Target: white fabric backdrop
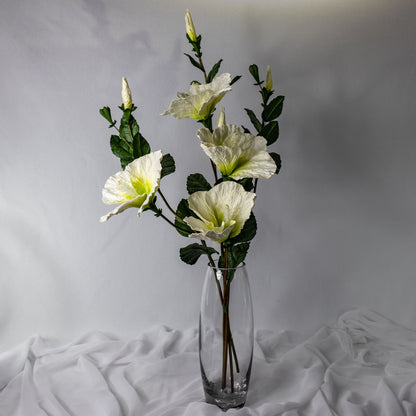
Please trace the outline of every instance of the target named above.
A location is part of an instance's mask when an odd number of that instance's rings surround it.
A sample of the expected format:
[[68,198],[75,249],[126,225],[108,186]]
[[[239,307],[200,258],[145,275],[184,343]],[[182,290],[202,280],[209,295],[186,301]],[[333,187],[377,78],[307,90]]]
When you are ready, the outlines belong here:
[[138,220],[132,211],[100,225],[98,219],[109,208],[101,203],[101,186],[120,167],[109,151],[109,130],[97,111],[102,105],[119,106],[121,77],[127,76],[139,109],[137,117],[153,148],[174,154],[179,173],[166,179],[165,192],[174,205],[185,195],[184,180],[189,173],[200,171],[203,158],[195,134],[198,126],[192,121],[159,116],[176,94],[198,75],[182,54],[190,51],[184,36],[184,10],[190,7],[198,32],[203,34],[204,59],[208,66],[224,57],[223,70],[244,76],[224,100],[228,122],[249,125],[243,107],[259,109],[258,98],[246,68],[256,62],[263,71],[271,63],[276,89],[287,97],[281,121],[281,137],[273,149],[282,154],[283,168],[279,176],[260,185],[256,211],[260,229],[248,259],[257,328],[289,328],[310,333],[351,305],[365,305],[411,327],[416,317],[415,290],[416,209],[414,156],[416,149],[414,126],[416,88],[415,3],[407,0],[385,1],[302,0],[209,2],[108,0],[2,0],[0,7],[0,91],[0,348],[5,350],[35,333],[71,339],[95,328],[131,337],[149,326],[165,324],[178,329],[196,326],[204,264],[190,267],[179,261],[178,248],[189,243],[148,213]]
[[[0,355],[0,416],[86,416],[98,414],[104,416],[185,416],[202,415],[209,416],[225,414],[219,409],[204,402],[202,387],[198,366],[197,330],[176,331],[163,327],[156,327],[126,341],[113,335],[94,331],[64,346],[49,338],[33,337],[11,351]],[[352,310],[344,314],[330,326],[323,327],[305,341],[293,331],[278,332],[257,330],[252,378],[245,408],[228,410],[226,415],[258,416],[414,416],[416,412],[416,332],[399,325],[374,312],[366,310]]]

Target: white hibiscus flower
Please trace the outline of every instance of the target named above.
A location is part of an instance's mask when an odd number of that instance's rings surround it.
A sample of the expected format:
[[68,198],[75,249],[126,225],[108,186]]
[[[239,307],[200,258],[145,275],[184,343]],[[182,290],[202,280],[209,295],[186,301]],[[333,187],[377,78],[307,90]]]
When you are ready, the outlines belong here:
[[207,155],[214,163],[223,175],[231,177],[236,180],[247,178],[257,178],[268,179],[276,172],[276,165],[273,159],[267,151],[267,143],[266,139],[260,136],[254,136],[248,133],[244,133],[237,125],[224,125],[219,127],[212,133],[206,128],[202,128],[198,130],[197,134],[201,141],[201,147]]
[[192,194],[188,197],[189,207],[199,218],[191,217],[184,218],[184,221],[195,233],[188,235],[201,240],[210,240],[220,244],[229,238],[234,237],[240,233],[246,221],[249,217],[254,204],[255,194],[244,190],[243,186],[233,181],[227,181],[217,185],[208,191],[199,191]]
[[231,91],[231,76],[229,73],[225,73],[215,78],[212,82],[207,84],[192,84],[189,90],[184,93],[177,93],[178,99],[172,101],[168,110],[161,114],[163,115],[170,114],[177,119],[190,118],[201,120],[205,120],[212,114],[215,109],[216,104],[220,101],[227,92]]
[[126,166],[125,170],[118,172],[107,180],[102,191],[102,199],[105,204],[121,204],[106,215],[100,218],[100,222],[104,222],[114,215],[118,214],[129,208],[138,208],[138,216],[145,209],[154,198],[154,196],[159,187],[162,167],[161,165],[162,153],[159,149],[158,151],[145,155],[135,160]]

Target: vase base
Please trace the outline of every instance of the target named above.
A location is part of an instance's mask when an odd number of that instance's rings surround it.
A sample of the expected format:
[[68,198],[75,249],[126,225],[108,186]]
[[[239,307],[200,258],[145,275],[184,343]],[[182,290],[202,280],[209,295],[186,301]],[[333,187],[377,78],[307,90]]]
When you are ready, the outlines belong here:
[[234,390],[232,393],[230,388],[222,389],[221,386],[221,382],[216,383],[204,383],[204,390],[206,401],[207,403],[217,405],[221,410],[226,411],[232,408],[240,408],[244,407],[246,399],[247,393],[247,384],[240,385],[236,383],[234,385]]

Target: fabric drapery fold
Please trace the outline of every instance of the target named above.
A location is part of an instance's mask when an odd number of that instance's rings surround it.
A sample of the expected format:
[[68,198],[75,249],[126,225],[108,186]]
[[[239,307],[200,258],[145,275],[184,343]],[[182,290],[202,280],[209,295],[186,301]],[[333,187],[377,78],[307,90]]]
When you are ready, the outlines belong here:
[[[73,342],[64,345],[53,339],[34,336],[12,350],[0,354],[0,416],[137,416],[200,416],[223,415],[221,410],[204,402],[199,370],[197,329],[177,331],[164,327],[154,327],[133,339],[125,340],[111,334],[96,331],[84,335]],[[412,416],[416,415],[416,332],[397,324],[373,311],[356,309],[344,313],[332,326],[324,326],[306,340],[299,334],[289,331],[278,333],[268,330],[257,330],[252,379],[246,405],[243,409],[230,409],[227,414],[243,416]]]

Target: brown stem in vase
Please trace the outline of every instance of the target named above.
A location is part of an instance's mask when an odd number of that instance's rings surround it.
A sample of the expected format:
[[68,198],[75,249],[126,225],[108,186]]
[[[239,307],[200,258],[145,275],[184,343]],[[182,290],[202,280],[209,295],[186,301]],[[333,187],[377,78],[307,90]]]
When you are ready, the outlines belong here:
[[[231,332],[229,330],[228,335],[228,341],[229,355],[230,377],[231,393],[234,393],[234,381],[233,362],[232,358],[231,339],[231,335],[230,337]],[[229,322],[228,320],[228,324],[229,326]]]

